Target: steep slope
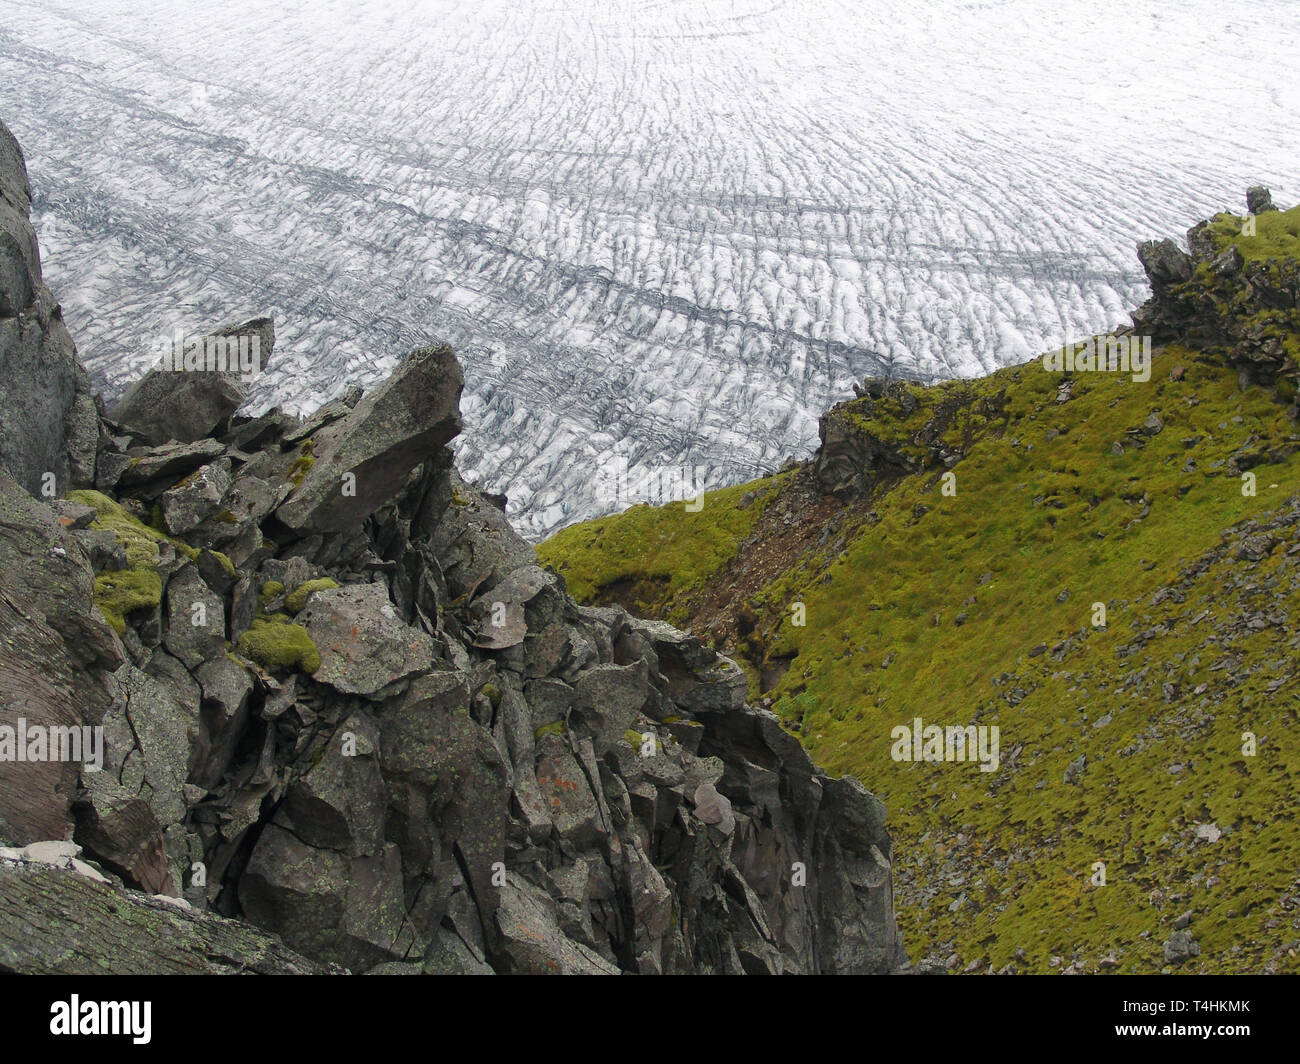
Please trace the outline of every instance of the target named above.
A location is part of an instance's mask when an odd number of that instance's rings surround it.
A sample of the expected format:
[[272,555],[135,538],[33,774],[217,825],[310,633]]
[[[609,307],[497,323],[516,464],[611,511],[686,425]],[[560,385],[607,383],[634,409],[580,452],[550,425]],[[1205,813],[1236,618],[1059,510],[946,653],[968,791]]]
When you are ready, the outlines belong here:
[[[776,477],[706,497],[698,513],[646,507],[563,531],[538,549],[584,602],[632,595],[640,608],[689,626],[746,664],[753,697],[771,705],[821,764],[868,775],[888,805],[896,838],[900,925],[914,952],[950,969],[974,971],[1298,970],[1300,884],[1292,855],[1300,766],[1295,659],[1300,592],[1295,395],[1300,209],[1277,213],[1252,189],[1254,218],[1221,215],[1189,233],[1190,258],[1168,241],[1139,249],[1155,294],[1133,319],[1155,342],[1149,373],[1061,372],[1037,360],[978,380],[934,386],[869,381],[865,395],[826,414],[817,458]],[[916,717],[926,725],[999,727],[996,770],[968,762],[896,760],[895,728],[910,730]]]

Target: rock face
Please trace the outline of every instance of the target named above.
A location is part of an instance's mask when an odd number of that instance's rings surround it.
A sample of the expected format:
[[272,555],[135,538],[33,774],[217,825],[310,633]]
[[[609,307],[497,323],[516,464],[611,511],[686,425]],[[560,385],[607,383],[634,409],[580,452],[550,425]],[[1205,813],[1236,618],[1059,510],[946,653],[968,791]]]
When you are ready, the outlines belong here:
[[77,765],[53,760],[16,762],[17,745],[25,727],[28,734],[49,736],[48,728],[77,729],[98,724],[110,703],[107,672],[123,664],[122,646],[92,604],[93,574],[85,551],[59,521],[51,508],[29,497],[0,464],[0,744],[8,728],[13,746],[0,764],[0,843],[24,845],[44,839],[65,837],[72,829],[70,806],[77,792]]
[[99,422],[87,375],[79,360],[57,303],[43,282],[37,240],[29,219],[31,198],[23,153],[8,129],[0,122],[0,459],[13,477],[29,494],[50,496],[94,483],[94,459]]

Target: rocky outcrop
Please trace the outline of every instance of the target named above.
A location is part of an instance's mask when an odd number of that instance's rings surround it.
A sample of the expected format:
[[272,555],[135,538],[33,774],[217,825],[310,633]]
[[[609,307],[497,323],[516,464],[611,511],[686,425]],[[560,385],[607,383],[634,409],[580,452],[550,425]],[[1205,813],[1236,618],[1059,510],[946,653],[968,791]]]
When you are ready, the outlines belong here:
[[1278,210],[1273,202],[1270,191],[1262,186],[1251,186],[1246,192],[1247,209],[1249,213],[1257,215],[1263,213]]
[[[445,445],[459,426],[460,371],[448,349],[432,347],[408,357],[384,387],[303,424],[274,412],[254,420],[221,413],[221,436],[187,439],[165,403],[154,426],[141,412],[96,430],[99,490],[76,490],[53,506],[36,500],[0,471],[0,610],[6,614],[0,670],[4,723],[99,729],[99,764],[62,760],[0,764],[0,845],[21,846],[72,837],[81,867],[32,868],[8,854],[0,873],[20,908],[0,907],[0,966],[22,971],[80,971],[61,928],[80,920],[113,946],[112,970],[224,971],[203,961],[202,941],[219,941],[254,970],[304,970],[333,963],[358,972],[887,972],[903,962],[892,911],[889,840],[880,803],[855,781],[827,779],[771,714],[745,705],[741,670],[689,635],[612,609],[580,609],[491,503],[456,475]],[[49,937],[24,946],[14,923],[20,911],[49,913]],[[115,894],[131,898],[129,926],[110,933]],[[150,957],[150,933],[180,943]],[[350,473],[357,491],[337,490]]]
[[[395,964],[426,972],[888,972],[902,961],[891,905],[890,845],[881,804],[856,782],[826,778],[770,713],[747,706],[741,670],[688,634],[611,609],[581,609],[508,526],[499,509],[456,476],[444,445],[454,428],[461,375],[446,349],[427,349],[404,362],[387,385],[308,437],[292,418],[235,419],[222,439],[155,446],[107,434],[103,453],[131,456],[111,495],[87,490],[59,503],[73,531],[46,517],[45,534],[66,539],[78,582],[58,598],[81,606],[60,625],[89,624],[92,555],[102,567],[92,593],[121,638],[95,620],[104,651],[80,669],[97,687],[105,739],[103,771],[59,782],[86,856],[130,887],[255,923],[314,961],[364,971]],[[305,439],[320,440],[317,461],[356,474],[358,493],[336,500],[333,474],[300,477]],[[5,660],[34,674],[41,650],[20,648]],[[61,822],[32,826],[10,842],[24,843]],[[49,508],[28,498],[21,513]]]
[[289,499],[276,510],[278,519],[295,532],[326,533],[352,531],[402,487],[409,473],[460,431],[459,401],[464,378],[451,350],[444,346],[415,350],[401,363],[391,377],[338,421],[323,427],[310,438],[301,478]]
[[1141,243],[1137,251],[1152,288],[1152,297],[1133,313],[1134,330],[1158,343],[1177,341],[1221,358],[1239,369],[1243,382],[1273,386],[1282,380],[1285,396],[1294,396],[1299,372],[1293,352],[1293,335],[1300,326],[1300,257],[1258,253],[1246,257],[1239,248],[1248,248],[1261,216],[1277,211],[1268,190],[1257,185],[1247,191],[1248,218],[1222,214],[1193,226],[1187,233],[1188,252],[1182,252],[1171,239]]
[[1001,417],[1002,401],[977,400],[970,389],[953,390],[936,400],[936,391],[915,383],[898,380],[868,379],[855,388],[856,398],[831,408],[819,421],[821,443],[812,463],[813,474],[824,489],[844,500],[868,495],[878,484],[932,468],[949,469],[963,456],[963,442],[952,433],[959,416],[992,420]]
[[0,460],[26,492],[48,498],[93,483],[98,416],[87,375],[78,358],[58,305],[43,282],[36,236],[30,222],[31,197],[23,153],[8,129],[0,122]]

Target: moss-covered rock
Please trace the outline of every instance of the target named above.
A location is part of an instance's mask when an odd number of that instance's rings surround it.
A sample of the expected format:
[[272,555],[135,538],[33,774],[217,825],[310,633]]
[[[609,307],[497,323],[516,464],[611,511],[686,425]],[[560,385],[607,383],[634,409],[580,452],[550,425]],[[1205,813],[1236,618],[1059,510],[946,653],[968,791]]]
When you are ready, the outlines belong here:
[[259,611],[264,611],[268,605],[284,594],[285,590],[283,583],[276,580],[266,580],[259,589]]
[[338,583],[329,577],[306,581],[286,596],[285,607],[288,613],[296,615],[305,607],[311,594],[320,591],[338,588]]
[[1204,227],[1219,252],[1235,246],[1245,262],[1294,259],[1300,260],[1300,205],[1284,211],[1276,210],[1263,213],[1248,218],[1228,213],[1217,214]]
[[287,471],[286,477],[294,486],[299,486],[313,467],[315,460],[313,453],[313,441],[309,438],[300,444],[299,453]]
[[238,647],[248,657],[267,668],[296,669],[310,675],[320,667],[320,654],[306,629],[290,622],[282,614],[271,617],[255,619],[250,628],[239,638]]
[[[101,573],[95,579],[95,604],[118,635],[124,634],[127,618],[135,611],[160,606],[162,593],[162,581],[157,571],[160,543],[171,543],[178,553],[191,559],[197,558],[199,552],[188,545],[145,523],[103,492],[91,490],[69,492],[67,499],[93,507],[97,515],[90,525],[90,529],[111,531],[122,545],[127,561],[128,569]],[[217,558],[233,574],[233,565],[222,555]]]
[[1132,314],[1137,330],[1161,340],[1176,340],[1240,370],[1248,380],[1274,387],[1282,400],[1292,402],[1300,376],[1300,206],[1286,211],[1271,210],[1247,217],[1222,212],[1188,231],[1189,256],[1176,249],[1170,241],[1150,242],[1141,246],[1154,297]]
[[127,616],[136,610],[160,607],[162,593],[162,581],[156,570],[143,566],[135,569],[107,572],[98,575],[95,579],[94,602],[109,623],[120,636],[125,632]]
[[[192,560],[198,557],[198,550],[190,545],[133,515],[122,505],[103,493],[95,490],[76,490],[68,493],[66,497],[70,500],[88,505],[96,510],[97,515],[90,528],[112,530],[124,547],[131,568],[156,565],[158,560],[158,544],[165,542],[170,543],[179,554]],[[161,523],[161,510],[155,506],[155,515]]]
[[209,550],[209,552],[218,562],[222,568],[227,574],[232,577],[236,575],[236,569],[233,563],[227,555],[220,551],[214,550]]

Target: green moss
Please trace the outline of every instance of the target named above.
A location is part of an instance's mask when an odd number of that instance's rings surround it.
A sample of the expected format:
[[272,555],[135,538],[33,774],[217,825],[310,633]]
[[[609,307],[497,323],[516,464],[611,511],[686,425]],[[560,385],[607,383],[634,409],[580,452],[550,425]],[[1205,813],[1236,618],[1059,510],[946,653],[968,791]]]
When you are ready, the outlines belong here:
[[[536,548],[540,561],[563,574],[574,599],[589,604],[615,583],[630,586],[626,597],[631,607],[681,621],[685,616],[675,608],[684,594],[730,563],[787,476],[783,474],[768,479],[704,494],[700,511],[688,512],[680,502],[659,507],[639,505],[621,514],[566,528]],[[741,499],[752,490],[756,497],[742,508]]]
[[304,582],[286,597],[285,609],[291,614],[297,614],[304,608],[310,595],[318,591],[338,588],[339,586],[335,581],[329,578],[320,578]]
[[119,572],[106,572],[96,577],[95,602],[118,634],[124,633],[126,617],[134,610],[158,605],[161,597],[161,579],[156,571],[159,560],[159,543],[171,543],[178,553],[192,560],[199,555],[196,549],[142,522],[109,496],[95,490],[79,490],[68,493],[67,499],[95,508],[97,517],[90,524],[91,529],[111,531],[122,545],[127,559],[127,569]]
[[564,735],[567,731],[567,724],[562,720],[558,720],[543,725],[537,728],[534,735],[535,741],[539,741],[547,735],[554,735],[559,736]]
[[480,692],[486,696],[494,709],[499,707],[502,696],[499,687],[495,684],[490,682],[483,685]]
[[140,569],[105,572],[95,577],[94,602],[109,623],[119,635],[124,634],[126,617],[137,609],[156,608],[161,604],[162,582],[157,572],[147,568]]
[[273,600],[284,593],[284,586],[280,581],[272,580],[268,580],[262,584],[259,593],[259,611],[263,610]]
[[238,641],[239,649],[251,659],[268,668],[298,669],[307,674],[313,674],[320,666],[319,652],[305,628],[291,623],[281,614],[270,618],[257,618]]
[[218,562],[226,573],[231,576],[236,575],[236,569],[229,557],[220,551],[210,550],[209,552]]
[[633,729],[628,729],[623,734],[622,739],[635,750],[639,749],[643,741],[643,733]]
[[174,537],[168,536],[163,537],[174,547],[178,554],[193,562],[198,558],[200,551],[186,543]]
[[286,475],[288,480],[295,486],[300,485],[314,464],[313,449],[313,440],[309,438],[302,443],[299,449],[299,454],[289,468]]
[[97,518],[90,524],[92,528],[112,531],[123,546],[130,568],[153,567],[158,563],[158,544],[168,539],[166,535],[147,525],[129,513],[117,502],[100,492],[91,490],[79,490],[68,493],[67,499],[90,506],[97,511]]
[[97,517],[91,524],[91,528],[113,531],[124,547],[130,567],[135,568],[143,565],[154,566],[158,561],[158,544],[166,542],[172,545],[178,555],[194,561],[200,552],[183,541],[166,533],[162,528],[160,508],[155,504],[153,514],[156,520],[153,525],[147,524],[131,514],[120,504],[103,493],[92,490],[78,490],[67,493],[68,499],[93,507],[97,512]]
[[238,524],[238,518],[232,511],[223,509],[216,514],[214,518],[218,522],[230,525]]
[[1254,216],[1255,234],[1251,236],[1242,235],[1247,219],[1227,213],[1220,213],[1210,220],[1209,231],[1217,247],[1222,250],[1234,244],[1246,261],[1300,259],[1300,205],[1285,211],[1270,211]]

